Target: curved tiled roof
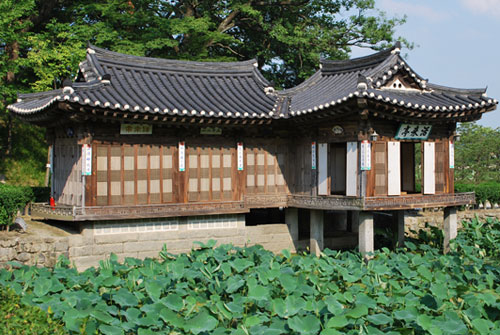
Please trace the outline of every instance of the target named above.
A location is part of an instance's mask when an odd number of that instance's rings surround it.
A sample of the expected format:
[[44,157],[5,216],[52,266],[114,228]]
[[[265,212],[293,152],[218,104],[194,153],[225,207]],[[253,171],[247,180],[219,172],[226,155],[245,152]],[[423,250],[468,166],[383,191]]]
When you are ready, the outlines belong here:
[[[86,60],[81,63],[78,82],[59,90],[18,96],[20,100],[7,108],[21,115],[30,115],[46,109],[56,102],[65,101],[76,105],[134,113],[166,115],[180,115],[188,117],[257,118],[291,118],[321,110],[335,108],[351,100],[362,98],[368,101],[426,114],[430,118],[450,116],[449,112],[470,111],[478,115],[482,112],[495,109],[497,101],[485,95],[485,89],[459,89],[432,84],[416,73],[399,55],[400,45],[368,56],[342,61],[322,60],[320,70],[300,85],[277,93],[257,69],[255,60],[240,62],[196,62],[138,57],[113,52],[91,46],[87,50]],[[403,89],[392,88],[387,85],[398,78],[403,78],[410,86]]]
[[[486,89],[459,89],[431,84],[411,69],[399,55],[399,46],[368,56],[350,60],[338,61],[322,60],[320,70],[300,85],[294,88],[280,92],[291,99],[290,110],[291,116],[302,115],[329,108],[343,103],[354,98],[361,97],[374,102],[380,102],[408,109],[437,112],[479,109],[485,107],[494,109],[498,101],[485,96]],[[411,80],[418,89],[392,89],[384,86],[397,75],[403,75]]]
[[137,113],[154,113],[172,115],[186,115],[226,117],[270,118],[277,114],[277,97],[267,81],[257,69],[255,60],[240,62],[196,62],[139,57],[117,53],[94,47],[89,47],[86,60],[81,63],[79,77],[85,79],[83,83],[77,82],[60,90],[19,96],[20,101],[8,108],[18,113],[34,113],[47,107],[57,101],[66,101],[85,106],[98,107]]

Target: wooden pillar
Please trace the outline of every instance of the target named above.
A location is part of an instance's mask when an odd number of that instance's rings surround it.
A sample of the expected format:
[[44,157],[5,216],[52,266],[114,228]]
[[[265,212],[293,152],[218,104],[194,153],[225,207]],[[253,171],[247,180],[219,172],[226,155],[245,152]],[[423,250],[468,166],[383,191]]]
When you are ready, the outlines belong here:
[[456,207],[446,207],[444,210],[444,219],[443,223],[444,233],[444,240],[443,251],[446,255],[450,250],[450,241],[455,238],[456,238],[457,234],[457,212]]
[[299,234],[298,225],[298,209],[296,208],[286,208],[285,211],[285,223],[286,223],[292,239],[294,242],[298,241],[298,232]]
[[359,222],[358,226],[359,228],[358,235],[359,251],[363,254],[365,259],[371,258],[370,253],[374,253],[374,236],[373,217],[373,213],[364,211],[359,212]]
[[405,211],[403,210],[393,211],[394,233],[394,246],[400,248],[404,246],[405,234]]
[[323,222],[324,218],[324,214],[322,210],[311,210],[310,213],[310,253],[314,255],[319,256],[323,248],[324,242],[324,224]]

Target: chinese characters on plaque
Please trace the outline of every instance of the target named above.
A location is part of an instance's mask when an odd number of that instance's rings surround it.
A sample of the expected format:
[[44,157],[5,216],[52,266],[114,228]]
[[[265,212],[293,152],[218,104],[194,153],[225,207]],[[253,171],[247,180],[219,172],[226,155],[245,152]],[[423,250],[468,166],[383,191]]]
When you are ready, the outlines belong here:
[[401,124],[396,134],[395,139],[402,140],[425,140],[429,137],[432,127],[431,125],[415,124]]
[[243,144],[242,142],[238,142],[237,145],[237,165],[238,171],[242,171],[244,166],[244,151]]
[[185,171],[185,142],[179,142],[178,155],[179,153],[179,171],[181,172]]
[[312,142],[311,147],[311,152],[312,166],[312,170],[315,170],[316,168],[316,142]]
[[120,130],[120,134],[123,135],[151,135],[152,133],[152,128],[153,128],[151,124],[121,124]]
[[361,170],[371,170],[371,145],[369,141],[364,139],[361,143]]
[[92,149],[91,145],[87,144],[83,144],[82,149],[82,174],[83,176],[87,176],[91,175],[92,171]]
[[450,169],[454,169],[454,143],[455,142],[451,141],[449,143],[449,167]]

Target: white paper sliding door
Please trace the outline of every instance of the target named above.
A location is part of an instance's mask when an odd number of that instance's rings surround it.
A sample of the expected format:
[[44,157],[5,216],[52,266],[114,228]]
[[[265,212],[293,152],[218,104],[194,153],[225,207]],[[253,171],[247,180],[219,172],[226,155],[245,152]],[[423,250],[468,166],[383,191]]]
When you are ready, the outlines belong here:
[[424,194],[435,194],[435,142],[423,142],[424,148],[424,153],[423,157],[424,163],[424,172],[423,170],[424,178]]
[[357,192],[358,160],[358,142],[347,142],[346,167],[346,196],[357,196]]
[[400,142],[388,142],[388,195],[401,195],[401,183],[400,150]]
[[318,146],[318,195],[328,195],[328,143],[319,143]]

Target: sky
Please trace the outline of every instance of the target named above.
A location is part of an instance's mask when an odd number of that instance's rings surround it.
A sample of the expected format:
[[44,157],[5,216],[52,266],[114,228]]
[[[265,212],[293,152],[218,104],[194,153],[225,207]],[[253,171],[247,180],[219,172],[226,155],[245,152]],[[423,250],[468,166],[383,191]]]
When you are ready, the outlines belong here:
[[[401,36],[414,43],[415,47],[411,50],[404,48],[401,53],[413,70],[431,83],[460,88],[487,88],[486,94],[490,97],[500,100],[500,0],[376,0],[376,7],[386,12],[389,17],[394,16],[401,17],[406,14],[407,20],[405,24],[396,28],[396,36]],[[500,104],[497,110],[484,114],[478,124],[495,128],[500,127]],[[363,56],[374,52],[365,49],[354,49],[351,57]]]

